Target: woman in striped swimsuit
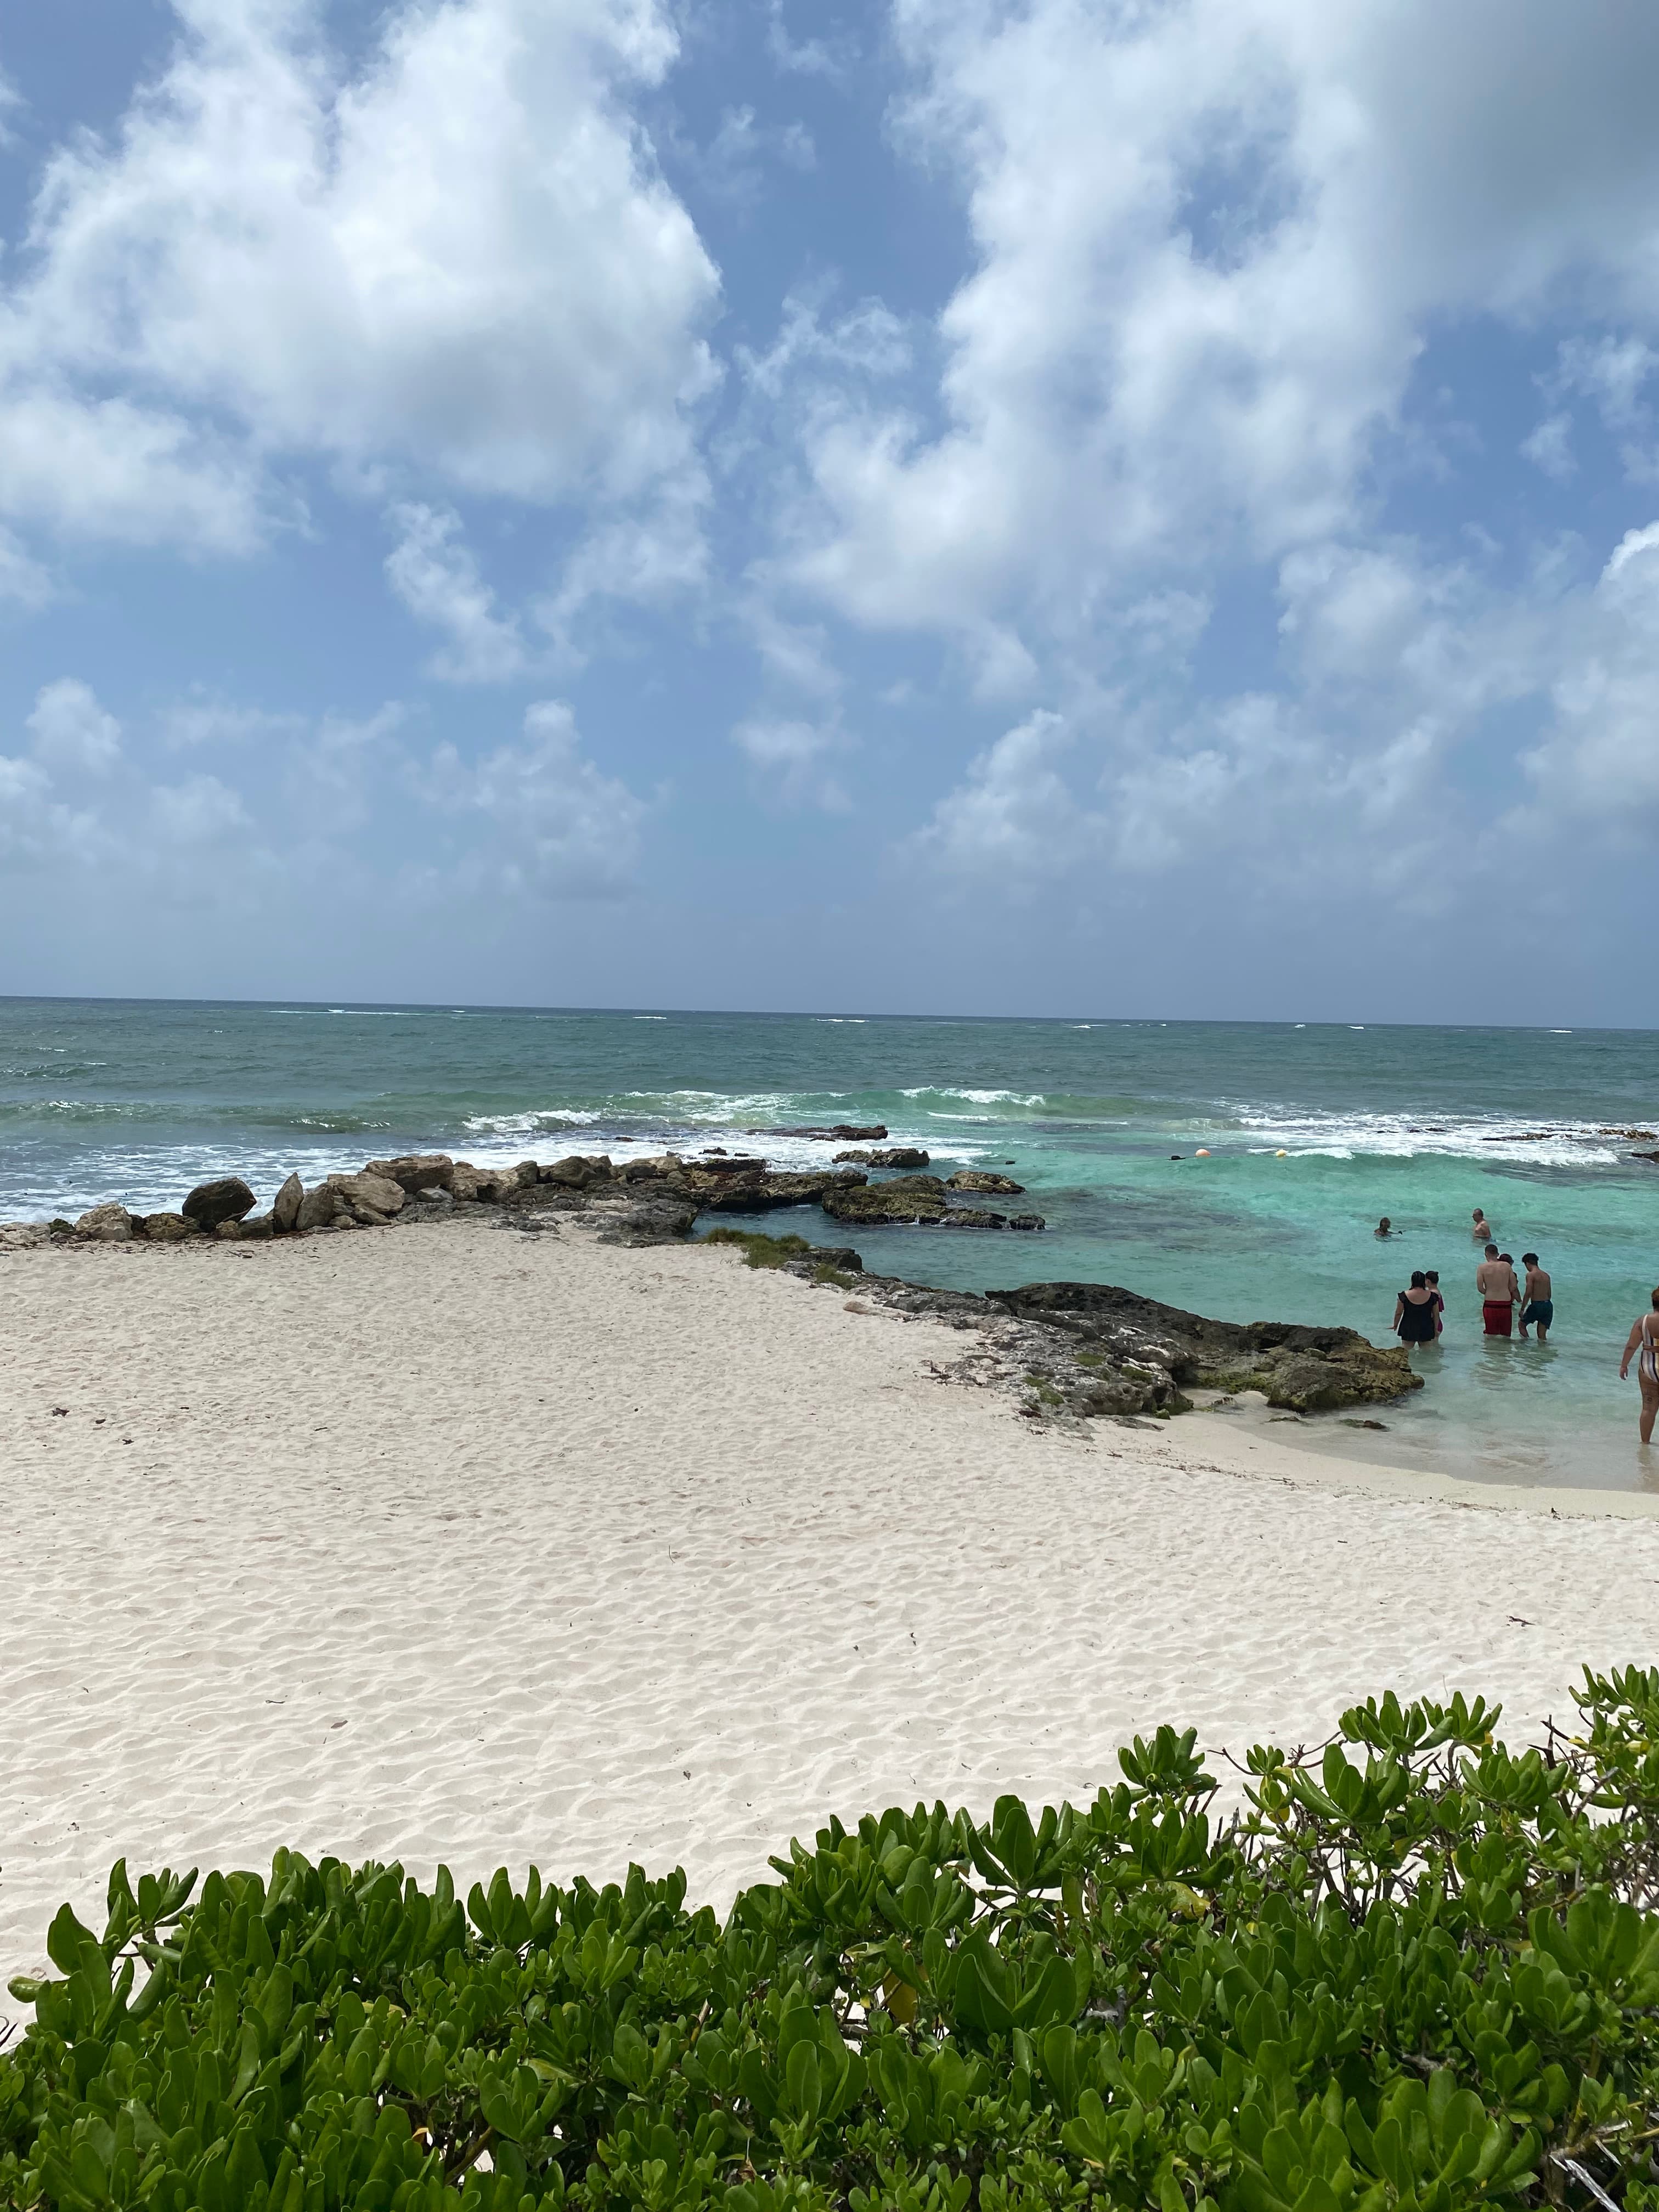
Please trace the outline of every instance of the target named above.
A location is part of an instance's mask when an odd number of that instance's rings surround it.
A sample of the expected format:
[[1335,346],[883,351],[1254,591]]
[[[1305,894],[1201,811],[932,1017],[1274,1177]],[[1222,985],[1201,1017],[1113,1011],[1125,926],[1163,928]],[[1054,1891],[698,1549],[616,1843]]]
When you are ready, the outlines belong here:
[[1638,1376],[1642,1397],[1638,1431],[1644,1445],[1651,1443],[1656,1418],[1659,1414],[1659,1287],[1651,1294],[1651,1311],[1640,1316],[1632,1330],[1625,1351],[1620,1371],[1621,1381],[1627,1376],[1632,1355],[1638,1357]]

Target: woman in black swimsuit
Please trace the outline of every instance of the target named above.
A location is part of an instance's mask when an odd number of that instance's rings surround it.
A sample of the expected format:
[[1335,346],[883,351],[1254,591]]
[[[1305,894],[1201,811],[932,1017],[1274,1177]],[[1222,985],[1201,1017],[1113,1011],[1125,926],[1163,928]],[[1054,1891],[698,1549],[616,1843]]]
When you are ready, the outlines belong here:
[[1424,1272],[1413,1271],[1410,1287],[1398,1295],[1393,1328],[1406,1345],[1434,1343],[1437,1332],[1436,1294],[1429,1289]]

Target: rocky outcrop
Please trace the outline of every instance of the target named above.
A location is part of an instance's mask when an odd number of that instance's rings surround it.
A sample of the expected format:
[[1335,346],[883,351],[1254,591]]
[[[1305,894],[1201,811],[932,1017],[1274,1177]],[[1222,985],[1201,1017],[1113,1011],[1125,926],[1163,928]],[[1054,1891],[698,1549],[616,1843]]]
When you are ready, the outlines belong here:
[[823,1211],[836,1219],[850,1223],[878,1223],[928,1224],[941,1221],[948,1210],[942,1181],[930,1176],[917,1175],[898,1177],[879,1184],[826,1190],[820,1201]]
[[134,1235],[134,1220],[125,1206],[112,1202],[92,1208],[82,1213],[73,1224],[75,1236],[83,1239],[107,1243],[131,1242]]
[[240,1177],[231,1176],[206,1182],[192,1189],[182,1203],[181,1212],[205,1232],[213,1232],[225,1220],[239,1219],[252,1211],[257,1203],[256,1194]]
[[926,1150],[907,1146],[876,1149],[850,1149],[834,1155],[836,1164],[851,1164],[882,1170],[924,1170],[931,1166],[930,1155]]
[[196,1224],[179,1212],[161,1212],[134,1219],[135,1232],[152,1243],[161,1243],[181,1242],[198,1233]]
[[0,1252],[25,1250],[49,1245],[52,1241],[52,1230],[47,1223],[16,1221],[0,1224]]
[[291,1173],[280,1188],[273,1201],[271,1211],[274,1232],[287,1235],[296,1228],[305,1188],[298,1173]]
[[366,1163],[365,1173],[382,1176],[398,1182],[409,1196],[437,1188],[449,1190],[453,1182],[455,1164],[449,1156],[439,1153],[428,1153]]
[[1014,1317],[1062,1330],[1103,1364],[1133,1362],[1158,1366],[1178,1386],[1263,1391],[1273,1407],[1302,1413],[1380,1403],[1423,1387],[1402,1347],[1378,1348],[1351,1329],[1269,1322],[1236,1324],[1208,1320],[1110,1285],[1035,1284],[1011,1291],[987,1292],[988,1301]]
[[725,1176],[688,1165],[684,1176],[684,1187],[702,1209],[713,1212],[747,1212],[813,1204],[827,1205],[832,1194],[864,1187],[866,1178],[855,1169],[790,1171],[753,1176]]
[[880,1142],[887,1138],[889,1132],[884,1124],[863,1127],[842,1124],[831,1127],[787,1127],[771,1130],[749,1129],[744,1133],[854,1143]]
[[991,1171],[966,1170],[956,1172],[947,1178],[945,1187],[949,1190],[994,1194],[1024,1195],[1024,1186],[1007,1176]]

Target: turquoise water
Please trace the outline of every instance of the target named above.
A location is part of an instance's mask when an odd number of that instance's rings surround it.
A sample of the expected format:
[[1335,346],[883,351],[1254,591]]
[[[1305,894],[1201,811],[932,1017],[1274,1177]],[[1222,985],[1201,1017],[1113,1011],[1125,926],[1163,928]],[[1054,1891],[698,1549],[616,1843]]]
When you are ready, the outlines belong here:
[[[137,1209],[173,1205],[194,1181],[234,1170],[267,1196],[291,1167],[313,1175],[406,1148],[440,1147],[475,1159],[745,1146],[783,1165],[809,1164],[835,1148],[748,1133],[806,1121],[882,1122],[944,1166],[1011,1164],[1050,1225],[1040,1239],[912,1230],[863,1231],[857,1239],[868,1267],[942,1285],[982,1289],[1045,1278],[1106,1279],[1221,1318],[1344,1322],[1385,1341],[1395,1294],[1414,1267],[1439,1267],[1449,1311],[1443,1349],[1422,1355],[1429,1383],[1373,1437],[1330,1427],[1329,1443],[1354,1455],[1520,1481],[1659,1487],[1659,1455],[1635,1443],[1635,1386],[1617,1382],[1618,1350],[1659,1273],[1659,1165],[1633,1158],[1631,1129],[1659,1130],[1659,1035],[1654,1033],[1123,1023],[0,1000],[0,1218],[40,1218],[118,1197]],[[1547,1348],[1481,1339],[1468,1223],[1480,1204],[1509,1252],[1537,1248],[1554,1277],[1558,1324]],[[769,1220],[828,1243],[842,1235],[813,1208]],[[1384,1212],[1404,1234],[1383,1244],[1371,1232]]]

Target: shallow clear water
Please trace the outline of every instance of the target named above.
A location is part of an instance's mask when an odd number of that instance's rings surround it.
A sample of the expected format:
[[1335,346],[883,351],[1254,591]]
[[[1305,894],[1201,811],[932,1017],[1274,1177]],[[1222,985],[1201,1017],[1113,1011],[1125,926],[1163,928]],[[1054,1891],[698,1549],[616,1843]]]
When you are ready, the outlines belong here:
[[[1382,1437],[1330,1427],[1331,1445],[1357,1455],[1522,1481],[1659,1488],[1659,1455],[1635,1443],[1635,1384],[1617,1382],[1618,1350],[1659,1273],[1659,1164],[1631,1157],[1659,1127],[1659,1034],[997,1020],[0,1000],[0,1218],[71,1213],[110,1197],[144,1209],[175,1205],[193,1182],[234,1170],[267,1197],[291,1167],[312,1176],[379,1154],[434,1146],[476,1159],[745,1144],[782,1165],[807,1164],[836,1148],[747,1134],[795,1122],[881,1122],[944,1165],[1012,1164],[1050,1225],[1042,1238],[908,1230],[861,1231],[856,1240],[869,1267],[969,1289],[1054,1278],[1109,1280],[1215,1316],[1346,1322],[1385,1341],[1395,1294],[1414,1267],[1439,1267],[1449,1310],[1443,1349],[1423,1356],[1427,1389],[1386,1415]],[[1554,1277],[1558,1323],[1548,1348],[1481,1339],[1468,1223],[1475,1204],[1486,1206],[1505,1251],[1538,1249]],[[767,1221],[832,1244],[845,1234],[811,1208]],[[1405,1233],[1385,1244],[1371,1234],[1383,1212]]]

